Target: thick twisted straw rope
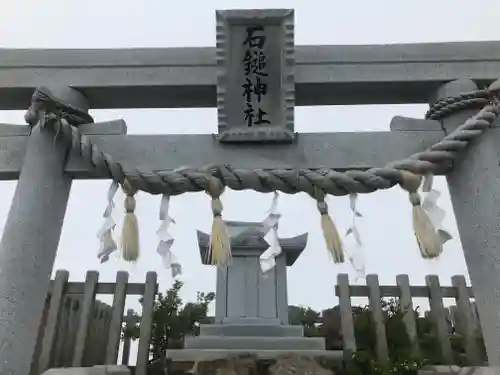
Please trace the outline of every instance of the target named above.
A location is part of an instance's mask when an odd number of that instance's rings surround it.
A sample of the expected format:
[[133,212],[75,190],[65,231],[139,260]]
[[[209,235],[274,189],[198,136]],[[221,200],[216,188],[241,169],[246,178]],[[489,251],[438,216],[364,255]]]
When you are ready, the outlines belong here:
[[[234,190],[250,189],[264,193],[278,191],[290,194],[305,192],[313,196],[318,188],[326,194],[341,196],[353,193],[367,193],[390,188],[398,184],[408,184],[409,172],[415,179],[421,176],[442,172],[470,142],[478,137],[489,128],[500,113],[500,106],[495,99],[494,104],[488,104],[453,132],[426,150],[412,155],[403,160],[393,162],[381,168],[374,168],[364,171],[353,171],[340,172],[330,169],[284,169],[262,170],[235,169],[229,165],[213,166],[201,169],[186,168],[170,171],[152,171],[140,169],[125,169],[121,163],[114,161],[110,155],[99,150],[88,137],[80,133],[77,128],[64,121],[58,121],[58,116],[47,114],[44,128],[54,133],[56,138],[60,136],[69,143],[97,170],[106,171],[115,182],[123,183],[126,179],[133,188],[153,194],[177,195],[188,192],[209,191],[211,178],[217,178],[226,186]],[[426,116],[434,119],[456,108],[456,104],[445,100],[434,116]],[[465,97],[466,106],[485,102],[484,94],[469,98]]]
[[434,103],[425,116],[426,119],[439,120],[460,110],[476,108],[479,109],[487,105],[495,95],[496,89],[494,85],[494,89],[483,89],[461,94],[454,97],[448,97],[441,99],[435,103]]

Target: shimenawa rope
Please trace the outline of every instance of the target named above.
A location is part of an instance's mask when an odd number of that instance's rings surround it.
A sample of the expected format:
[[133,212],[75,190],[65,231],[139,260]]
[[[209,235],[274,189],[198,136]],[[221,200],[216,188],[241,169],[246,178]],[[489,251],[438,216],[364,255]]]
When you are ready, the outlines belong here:
[[[422,177],[444,172],[450,168],[450,164],[469,143],[481,135],[489,128],[500,113],[500,106],[494,97],[499,89],[497,81],[488,89],[466,94],[452,100],[446,98],[436,103],[427,114],[427,118],[439,118],[455,110],[486,104],[480,111],[451,133],[425,151],[414,154],[403,160],[393,162],[381,168],[373,168],[364,171],[356,170],[341,172],[330,169],[258,169],[250,170],[233,168],[229,165],[211,166],[199,169],[185,168],[172,171],[148,171],[136,169],[126,170],[122,164],[113,161],[111,156],[99,150],[95,144],[67,121],[58,121],[62,115],[45,114],[44,128],[54,133],[56,138],[63,137],[88,162],[97,169],[106,170],[114,181],[127,186],[126,212],[133,215],[132,200],[136,191],[140,190],[153,194],[178,195],[186,192],[205,191],[212,196],[212,206],[214,217],[211,245],[212,257],[215,264],[226,264],[230,257],[230,246],[224,222],[221,217],[222,206],[219,198],[226,186],[234,190],[250,189],[261,192],[280,191],[291,194],[304,191],[317,199],[320,212],[322,216],[322,225],[328,247],[337,261],[343,261],[343,254],[341,242],[337,241],[338,233],[327,213],[327,207],[322,196],[328,194],[340,196],[356,193],[369,193],[381,189],[387,189],[397,184],[409,192],[410,201],[414,207],[413,212],[414,229],[421,252],[424,257],[436,257],[442,250],[442,244],[438,246],[438,235],[428,216],[422,208],[418,192]],[[132,248],[137,247],[138,255],[138,241],[129,239]],[[130,215],[129,228],[135,227]],[[41,106],[38,101],[36,110]]]

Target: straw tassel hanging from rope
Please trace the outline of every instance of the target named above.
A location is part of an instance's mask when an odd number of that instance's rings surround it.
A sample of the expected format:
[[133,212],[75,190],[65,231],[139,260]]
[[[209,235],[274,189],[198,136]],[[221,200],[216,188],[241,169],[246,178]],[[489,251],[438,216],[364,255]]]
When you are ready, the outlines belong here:
[[420,195],[418,192],[422,180],[421,176],[405,171],[401,171],[403,182],[402,180],[401,187],[408,192],[410,201],[413,206],[412,214],[413,218],[413,228],[422,257],[426,259],[436,258],[441,254],[443,249],[442,242],[427,212],[422,208]]
[[212,200],[211,204],[213,215],[212,231],[211,233],[209,253],[209,260],[211,264],[223,267],[231,263],[231,246],[228,231],[225,223],[221,216],[223,208],[220,197],[224,191],[224,186],[220,180],[211,176],[209,179],[209,185],[206,193],[211,196]]
[[131,186],[126,179],[121,186],[126,196],[124,204],[125,212],[122,231],[121,242],[122,257],[125,261],[134,262],[138,259],[140,250],[138,221],[135,214],[136,204],[135,195],[137,190]]
[[328,210],[328,206],[326,202],[325,203],[326,194],[318,189],[316,189],[312,198],[316,199],[318,211],[320,212],[321,218],[321,226],[326,244],[327,250],[331,255],[335,263],[343,263],[345,260],[344,247],[342,242],[338,231],[332,219],[329,214]]

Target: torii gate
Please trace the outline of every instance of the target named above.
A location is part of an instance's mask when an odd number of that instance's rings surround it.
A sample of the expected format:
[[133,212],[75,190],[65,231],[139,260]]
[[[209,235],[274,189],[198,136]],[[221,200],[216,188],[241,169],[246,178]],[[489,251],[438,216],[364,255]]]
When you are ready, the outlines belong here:
[[[147,166],[148,170],[165,174],[181,165],[200,168],[207,164],[220,165],[230,162],[234,169],[287,170],[313,170],[326,167],[339,172],[350,170],[362,171],[386,165],[432,146],[478,111],[476,105],[485,106],[488,92],[478,91],[478,87],[493,82],[500,74],[500,43],[492,42],[366,46],[293,46],[293,11],[268,10],[218,13],[218,48],[188,48],[101,50],[2,50],[0,57],[0,109],[25,109],[34,89],[41,85],[52,86],[54,96],[79,107],[82,117],[88,108],[142,108],[219,107],[219,138],[208,135],[117,135],[126,131],[122,122],[81,125],[79,131],[94,134],[87,139],[125,166],[131,168]],[[39,122],[30,129],[1,126],[0,179],[19,180],[0,245],[0,374],[27,375],[63,222],[72,179],[109,178],[111,173],[103,163],[88,163],[96,148],[82,154],[67,154],[70,144],[62,142],[67,135],[54,144],[52,133],[41,128],[43,117],[34,115]],[[497,291],[500,285],[499,255],[500,178],[498,129],[494,129],[473,143],[451,170],[445,168],[456,218],[474,290],[490,365],[500,365],[500,297]],[[226,65],[225,52],[239,50],[234,41],[249,24],[264,25],[264,32],[275,47],[277,61],[284,62],[282,66],[270,65],[279,78],[270,96],[275,104],[269,110],[275,123],[262,133],[255,125],[251,130],[231,120],[236,115],[230,98],[224,97],[240,77],[232,65]],[[436,121],[394,117],[390,132],[360,133],[294,134],[292,105],[323,105],[419,103],[447,103],[438,100],[454,96]],[[84,96],[66,87],[76,87]],[[140,179],[149,190],[156,189]],[[51,108],[40,108],[50,114]]]

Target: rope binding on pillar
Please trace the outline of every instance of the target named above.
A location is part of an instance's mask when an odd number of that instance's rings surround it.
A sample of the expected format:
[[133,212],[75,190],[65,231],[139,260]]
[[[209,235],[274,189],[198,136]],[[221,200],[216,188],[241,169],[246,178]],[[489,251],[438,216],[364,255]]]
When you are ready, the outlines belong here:
[[65,141],[96,170],[108,172],[109,178],[121,185],[127,195],[125,203],[126,213],[125,218],[127,229],[122,237],[122,250],[124,258],[131,261],[137,260],[139,252],[138,227],[135,215],[135,193],[140,190],[155,195],[159,194],[170,197],[188,192],[206,191],[212,200],[213,221],[210,248],[211,263],[220,266],[227,266],[231,259],[230,238],[221,215],[222,209],[220,198],[226,186],[236,191],[249,189],[264,193],[280,191],[289,194],[305,192],[315,199],[321,216],[321,225],[328,250],[336,263],[345,261],[344,250],[340,236],[329,214],[325,199],[327,195],[339,196],[365,194],[399,185],[408,192],[412,206],[413,228],[422,257],[434,258],[441,254],[443,242],[450,238],[448,233],[434,224],[430,208],[436,209],[436,194],[426,203],[427,196],[422,203],[419,191],[424,177],[423,193],[432,193],[432,175],[447,173],[452,167],[452,163],[470,143],[489,129],[500,114],[500,106],[497,95],[500,90],[500,80],[495,82],[488,88],[437,101],[426,114],[426,118],[438,120],[458,110],[481,107],[477,114],[468,119],[454,131],[424,151],[416,153],[402,160],[392,162],[385,166],[362,170],[351,170],[343,172],[325,168],[309,169],[238,169],[226,164],[201,168],[181,168],[171,171],[152,171],[127,167],[113,160],[112,156],[100,150],[90,139],[78,130],[77,125],[94,121],[88,114],[88,107],[78,107],[79,93],[73,95],[74,103],[68,103],[58,99],[51,89],[41,88],[35,90],[30,108],[25,117],[33,127],[42,108],[45,118],[44,131],[49,131]]

